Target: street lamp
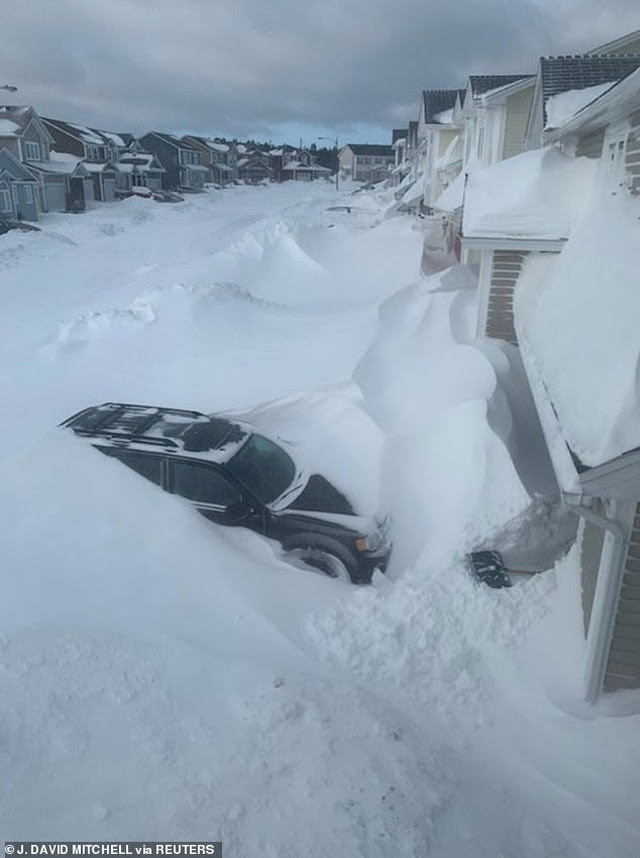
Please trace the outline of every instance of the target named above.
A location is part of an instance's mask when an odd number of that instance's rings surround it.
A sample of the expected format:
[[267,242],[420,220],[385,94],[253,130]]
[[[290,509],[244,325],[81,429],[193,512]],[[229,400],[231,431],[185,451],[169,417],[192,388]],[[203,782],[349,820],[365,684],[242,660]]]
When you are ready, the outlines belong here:
[[320,136],[316,139],[321,140],[328,140],[334,143],[335,148],[336,152],[336,174],[335,183],[336,191],[340,190],[339,189],[339,158],[338,139],[338,135],[334,138],[324,136]]
[[17,87],[13,85],[6,84],[1,86],[0,87],[1,90],[5,90],[11,92],[16,92],[18,88]]

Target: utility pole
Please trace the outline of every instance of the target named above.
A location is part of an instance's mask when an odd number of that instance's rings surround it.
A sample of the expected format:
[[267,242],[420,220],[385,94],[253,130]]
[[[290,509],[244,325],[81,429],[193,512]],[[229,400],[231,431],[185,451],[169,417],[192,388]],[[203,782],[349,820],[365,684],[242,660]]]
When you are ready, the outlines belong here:
[[335,186],[337,192],[339,189],[339,147],[338,136],[336,135],[335,139],[330,137],[320,136],[316,139],[321,140],[328,140],[334,142],[335,151],[336,155],[336,163]]

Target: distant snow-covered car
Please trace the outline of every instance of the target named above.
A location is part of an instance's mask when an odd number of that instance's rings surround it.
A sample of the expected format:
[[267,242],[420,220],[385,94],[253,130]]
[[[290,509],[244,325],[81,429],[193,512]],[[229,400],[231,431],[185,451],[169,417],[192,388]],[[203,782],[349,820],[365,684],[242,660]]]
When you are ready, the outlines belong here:
[[359,515],[344,494],[320,474],[310,474],[292,456],[287,444],[267,437],[250,424],[192,411],[117,403],[106,403],[85,409],[60,424],[87,440],[101,452],[117,459],[166,491],[187,498],[205,518],[219,524],[245,527],[279,542],[290,559],[320,571],[329,576],[357,583],[369,583],[375,569],[386,570],[391,547],[388,539],[389,521]]
[[170,203],[184,202],[184,197],[174,191],[162,190],[157,190],[153,192],[153,198],[155,202]]

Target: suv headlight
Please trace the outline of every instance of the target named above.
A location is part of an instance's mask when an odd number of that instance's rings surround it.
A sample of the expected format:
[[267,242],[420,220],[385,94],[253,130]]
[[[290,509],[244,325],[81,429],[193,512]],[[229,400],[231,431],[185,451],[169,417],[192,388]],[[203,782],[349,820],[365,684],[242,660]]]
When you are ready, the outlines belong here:
[[355,544],[358,551],[377,551],[383,547],[385,543],[385,539],[383,534],[380,529],[377,529],[366,536],[356,539]]

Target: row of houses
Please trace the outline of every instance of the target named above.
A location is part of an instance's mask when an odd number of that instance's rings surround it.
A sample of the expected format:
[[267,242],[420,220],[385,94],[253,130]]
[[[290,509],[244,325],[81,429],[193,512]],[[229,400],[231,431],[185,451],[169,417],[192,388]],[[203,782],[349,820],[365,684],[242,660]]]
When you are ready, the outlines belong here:
[[424,227],[423,271],[428,275],[460,262],[474,271],[478,283],[477,338],[502,351],[529,386],[555,481],[553,491],[579,519],[576,543],[582,578],[582,608],[585,639],[584,694],[592,702],[605,692],[640,688],[640,338],[637,322],[640,305],[637,277],[640,247],[640,30],[577,56],[540,57],[537,68],[517,74],[472,75],[464,88],[424,90],[420,96],[417,119],[392,134],[394,161],[389,182],[401,204],[420,213]]
[[166,190],[189,193],[202,191],[207,183],[223,186],[233,182],[292,181],[309,181],[330,176],[332,170],[319,164],[314,151],[286,145],[278,148],[254,145],[190,135],[180,137],[163,132],[151,131],[137,138],[128,133],[115,133],[57,119],[42,117],[30,106],[2,106],[0,110],[0,217],[34,221],[41,213],[65,211],[81,212],[93,201],[110,202],[143,188],[151,192]]

